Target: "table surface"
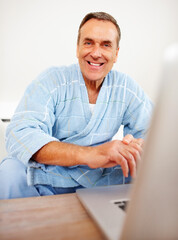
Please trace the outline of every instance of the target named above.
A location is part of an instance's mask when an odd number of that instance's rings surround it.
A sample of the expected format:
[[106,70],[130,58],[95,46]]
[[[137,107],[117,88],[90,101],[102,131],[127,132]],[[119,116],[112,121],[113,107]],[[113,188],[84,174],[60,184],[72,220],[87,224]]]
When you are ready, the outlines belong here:
[[77,197],[76,193],[71,194],[66,194],[50,196],[27,198],[16,199],[6,200],[0,200],[0,239],[3,240],[11,239],[16,240],[29,240],[41,240],[39,239],[48,240],[62,239],[69,240],[67,239],[86,240],[99,240],[104,239],[102,234],[96,225],[90,217],[82,205]]

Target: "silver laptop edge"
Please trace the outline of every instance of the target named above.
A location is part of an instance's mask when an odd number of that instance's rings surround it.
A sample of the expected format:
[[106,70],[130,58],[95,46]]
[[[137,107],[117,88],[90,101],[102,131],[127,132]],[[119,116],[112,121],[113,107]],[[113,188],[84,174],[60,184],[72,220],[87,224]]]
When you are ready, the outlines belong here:
[[177,185],[178,167],[178,146],[177,142],[178,124],[178,47],[178,43],[168,48],[165,54],[161,86],[160,87],[160,91],[152,120],[150,131],[147,139],[142,162],[137,178],[132,190],[131,199],[128,209],[123,230],[121,239],[136,239],[140,240],[147,239],[155,239],[159,240],[166,239],[178,239],[178,189]]
[[81,202],[87,210],[88,212],[102,231],[107,239],[117,240],[119,237],[121,233],[123,222],[123,220],[125,216],[125,211],[124,211],[118,207],[115,203],[115,201],[128,201],[130,198],[129,194],[130,192],[131,184],[125,184],[123,185],[117,185],[102,187],[98,187],[86,189],[79,189],[77,190],[77,194]]

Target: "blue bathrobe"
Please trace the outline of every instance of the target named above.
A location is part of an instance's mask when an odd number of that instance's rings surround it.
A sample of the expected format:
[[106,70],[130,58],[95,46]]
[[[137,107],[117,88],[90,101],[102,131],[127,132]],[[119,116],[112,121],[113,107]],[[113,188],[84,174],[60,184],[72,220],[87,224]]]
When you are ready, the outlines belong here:
[[148,128],[152,110],[152,105],[150,100],[139,85],[135,81],[125,74],[112,70],[108,74],[104,80],[97,99],[93,114],[90,111],[88,95],[84,80],[78,64],[65,67],[52,67],[43,73],[29,85],[17,108],[7,129],[6,138],[7,149],[10,157],[16,157],[27,166],[27,179],[28,185],[45,184],[55,187],[73,187],[81,185],[85,187],[91,187],[101,185],[120,184],[125,183],[130,181],[130,177],[125,179],[120,166],[106,169],[102,168],[95,169],[91,169],[87,166],[79,166],[65,167],[50,165],[39,164],[32,159],[33,154],[46,144],[52,141],[58,141],[75,144],[83,146],[95,146],[110,141],[117,132],[121,125],[124,125],[124,135],[131,134],[136,138],[144,138],[146,132]]

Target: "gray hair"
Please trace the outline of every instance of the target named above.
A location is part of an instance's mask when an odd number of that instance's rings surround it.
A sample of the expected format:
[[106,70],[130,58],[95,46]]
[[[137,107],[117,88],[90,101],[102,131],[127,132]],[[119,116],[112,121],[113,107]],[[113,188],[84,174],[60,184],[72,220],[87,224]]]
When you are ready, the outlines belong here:
[[79,27],[78,32],[77,44],[79,44],[80,36],[80,31],[82,27],[85,23],[91,19],[95,19],[99,20],[108,21],[112,22],[115,26],[117,30],[118,35],[117,38],[117,47],[119,47],[119,42],[121,38],[121,33],[120,28],[115,18],[110,15],[110,14],[103,12],[90,12],[92,13],[88,13],[83,19]]

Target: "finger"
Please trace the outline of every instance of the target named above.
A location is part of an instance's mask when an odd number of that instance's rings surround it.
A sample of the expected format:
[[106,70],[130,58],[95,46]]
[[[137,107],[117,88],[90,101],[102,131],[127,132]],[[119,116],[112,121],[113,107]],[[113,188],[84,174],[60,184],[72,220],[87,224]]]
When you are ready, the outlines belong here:
[[134,139],[133,142],[138,144],[139,145],[143,147],[144,143],[144,139],[140,138],[136,139]]
[[129,167],[130,173],[130,174],[134,179],[136,176],[136,163],[134,157],[131,155],[128,160]]
[[136,165],[136,169],[141,161],[141,155],[143,151],[142,147],[140,145],[133,143],[130,145],[129,151],[134,158]]
[[128,134],[123,138],[122,142],[128,145],[129,143],[133,141],[134,137],[132,136],[134,135]]
[[128,176],[129,169],[127,160],[120,154],[119,159],[119,163],[117,163],[121,166],[123,173],[123,174],[125,177],[129,177]]
[[130,173],[130,174],[134,179],[136,176],[136,162],[134,156],[128,151],[126,152],[124,152],[122,153],[124,157],[127,161]]

